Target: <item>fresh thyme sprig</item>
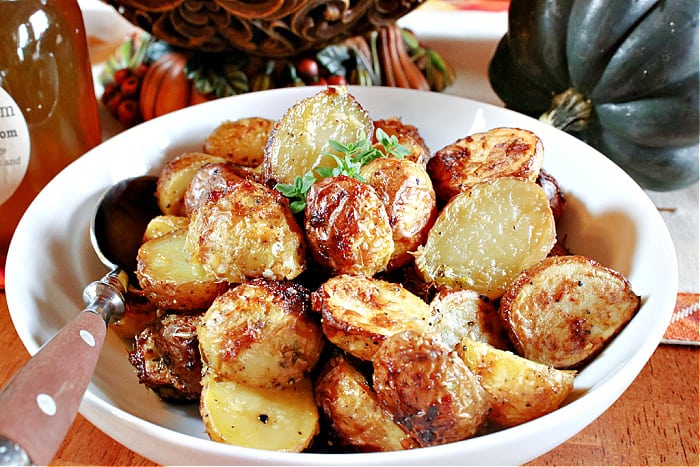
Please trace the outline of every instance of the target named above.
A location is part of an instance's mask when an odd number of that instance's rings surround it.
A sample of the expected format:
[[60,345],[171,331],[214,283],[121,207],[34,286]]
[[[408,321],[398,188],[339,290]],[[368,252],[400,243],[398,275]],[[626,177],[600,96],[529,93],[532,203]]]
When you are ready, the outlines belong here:
[[376,140],[384,147],[384,152],[372,145],[371,139],[363,135],[357,143],[342,144],[334,140],[329,141],[330,149],[334,152],[324,152],[324,156],[333,158],[337,164],[333,167],[317,166],[303,176],[297,176],[292,184],[276,184],[275,188],[284,196],[290,199],[290,210],[295,214],[303,211],[306,206],[306,195],[313,184],[318,180],[314,172],[323,178],[345,175],[365,182],[366,180],[360,175],[360,171],[363,166],[375,159],[382,157],[389,157],[402,158],[410,154],[410,150],[398,142],[398,138],[394,135],[389,136],[383,129],[379,128],[375,131]]

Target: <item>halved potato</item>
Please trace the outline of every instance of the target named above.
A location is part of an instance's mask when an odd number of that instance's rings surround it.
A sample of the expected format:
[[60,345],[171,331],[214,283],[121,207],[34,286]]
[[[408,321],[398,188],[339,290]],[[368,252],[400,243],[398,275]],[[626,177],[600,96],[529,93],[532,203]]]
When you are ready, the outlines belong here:
[[373,357],[373,383],[380,403],[420,446],[434,446],[462,440],[473,436],[484,423],[490,406],[488,396],[473,373],[458,355],[428,334],[421,335],[409,330],[392,335],[380,347]]
[[378,347],[391,335],[409,329],[421,333],[427,328],[430,317],[430,307],[419,298],[406,290],[399,284],[358,276],[343,275],[332,277],[312,294],[312,310],[322,313],[322,329],[328,340],[352,355],[364,360],[371,360]]
[[[417,127],[413,125],[403,122],[398,116],[385,119],[375,120],[374,123],[375,130],[380,128],[390,136],[396,136],[398,143],[408,149],[411,153],[404,158],[415,162],[424,168],[431,156],[430,150],[421,135]],[[372,142],[377,144],[376,135]],[[381,144],[378,148],[382,149]]]
[[429,331],[448,347],[453,348],[466,337],[474,340],[488,343],[498,348],[505,349],[511,346],[503,328],[494,302],[472,290],[464,289],[443,289],[436,294],[430,303],[432,315]]
[[318,407],[324,412],[330,423],[336,442],[362,452],[393,451],[413,448],[418,446],[379,405],[376,394],[363,374],[351,364],[347,357],[337,352],[328,361],[315,383],[315,396]]
[[413,260],[412,252],[424,242],[437,214],[435,193],[430,179],[424,168],[417,163],[407,159],[387,158],[378,158],[362,167],[360,174],[375,190],[386,209],[393,235],[394,247],[387,269],[391,270],[409,263]]
[[198,327],[199,345],[202,359],[219,377],[251,386],[264,387],[279,387],[294,384],[308,375],[318,362],[324,344],[322,332],[318,323],[309,313],[309,292],[298,284],[291,282],[281,282],[258,279],[235,287],[217,297],[205,314]]
[[200,404],[200,411],[207,433],[212,440],[238,446],[267,450],[291,452],[301,452],[309,445],[319,430],[319,414],[315,403],[311,379],[306,378],[293,385],[282,388],[268,389],[255,388],[219,378],[207,371],[202,380],[203,389]]
[[163,213],[180,216],[186,216],[184,204],[184,196],[191,179],[200,168],[207,164],[217,162],[225,162],[224,158],[200,152],[187,152],[170,161],[164,166],[159,175],[156,188],[156,196],[158,201],[158,205]]
[[199,263],[191,261],[189,253],[185,246],[186,230],[178,229],[146,242],[142,244],[138,251],[136,275],[145,296],[157,307],[174,310],[197,310],[207,308],[219,294],[228,288],[228,284],[205,270]]
[[192,213],[187,233],[187,247],[193,259],[202,265],[204,269],[220,279],[233,283],[242,283],[248,279],[262,277],[272,280],[294,279],[306,268],[306,244],[303,233],[289,209],[287,200],[278,192],[253,181],[241,179],[229,183],[225,191],[216,196],[211,196]]
[[590,258],[578,255],[549,257],[523,272],[508,289],[501,300],[499,313],[518,353],[529,359],[559,368],[574,368],[588,361],[616,334],[624,327],[640,308],[641,300],[633,291],[629,282],[621,273],[605,266]]
[[270,119],[259,117],[248,117],[230,121],[225,121],[219,124],[208,136],[204,143],[204,152],[225,158],[235,164],[246,167],[256,167],[262,164],[264,153],[264,149],[275,122]]
[[503,294],[506,288],[521,272],[546,257],[556,241],[555,223],[547,197],[541,187],[530,181],[517,178],[503,177],[480,183],[457,195],[444,207],[430,231],[425,246],[418,248],[415,261],[419,271],[426,281],[448,286],[473,290],[492,299],[497,299]]
[[160,215],[153,218],[147,225],[143,238],[143,242],[157,238],[175,230],[186,230],[188,225],[189,219],[183,216],[167,215]]
[[481,385],[491,397],[491,410],[488,415],[488,420],[502,427],[515,426],[546,414],[558,408],[572,391],[576,372],[571,370],[559,370],[552,367],[526,359],[508,351],[498,349],[486,343],[474,341],[466,337],[458,347],[458,353],[467,365],[478,378]]
[[288,109],[275,126],[265,149],[264,162],[264,176],[266,181],[273,183],[293,184],[296,177],[301,176],[318,166],[332,167],[336,165],[335,161],[323,153],[330,151],[329,141],[334,140],[344,145],[356,143],[363,138],[371,138],[373,134],[373,122],[366,111],[344,87],[328,87],[313,96],[303,99]]
[[386,268],[394,250],[393,233],[385,207],[373,187],[354,178],[343,175],[325,178],[313,184],[306,196],[306,204],[304,228],[310,251],[316,263],[332,274],[358,274],[372,276]]
[[427,164],[426,168],[432,179],[438,198],[445,202],[457,194],[467,190],[474,184],[500,177],[517,177],[535,181],[542,166],[544,157],[544,150],[540,138],[530,131],[517,128],[494,128],[486,132],[474,134],[461,139],[437,151]]

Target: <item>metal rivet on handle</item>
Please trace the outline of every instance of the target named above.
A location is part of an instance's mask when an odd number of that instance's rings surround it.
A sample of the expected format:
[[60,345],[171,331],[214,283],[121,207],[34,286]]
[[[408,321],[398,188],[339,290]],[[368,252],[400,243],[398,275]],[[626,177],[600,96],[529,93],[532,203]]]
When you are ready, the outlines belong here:
[[94,347],[96,342],[94,336],[89,331],[82,329],[79,333],[83,341],[85,341],[89,346]]
[[56,414],[57,409],[56,404],[53,398],[49,395],[44,393],[39,393],[36,398],[37,405],[41,411],[47,415],[52,416]]

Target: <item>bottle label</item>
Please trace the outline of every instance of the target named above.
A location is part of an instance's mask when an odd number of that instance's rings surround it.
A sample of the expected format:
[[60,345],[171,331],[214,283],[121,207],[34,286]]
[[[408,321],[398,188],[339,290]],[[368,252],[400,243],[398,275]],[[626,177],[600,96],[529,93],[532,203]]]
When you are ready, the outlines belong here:
[[30,139],[28,125],[21,110],[15,101],[4,89],[0,87],[0,205],[10,198],[22,181],[27,171],[30,157]]

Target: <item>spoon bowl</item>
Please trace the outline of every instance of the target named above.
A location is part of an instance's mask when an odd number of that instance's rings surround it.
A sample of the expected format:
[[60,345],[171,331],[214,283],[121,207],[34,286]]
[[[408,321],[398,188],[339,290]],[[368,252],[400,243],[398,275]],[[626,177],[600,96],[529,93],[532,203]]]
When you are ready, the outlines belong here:
[[125,296],[129,284],[137,285],[135,274],[137,252],[148,221],[160,212],[155,198],[156,176],[143,176],[124,180],[114,185],[103,194],[98,203],[90,223],[90,236],[93,247],[101,262],[111,270],[103,278],[88,285],[83,291],[86,308],[67,324],[18,371],[0,393],[0,465],[48,465],[58,449],[73,421],[93,373],[104,342],[108,323],[122,315],[125,307]]

